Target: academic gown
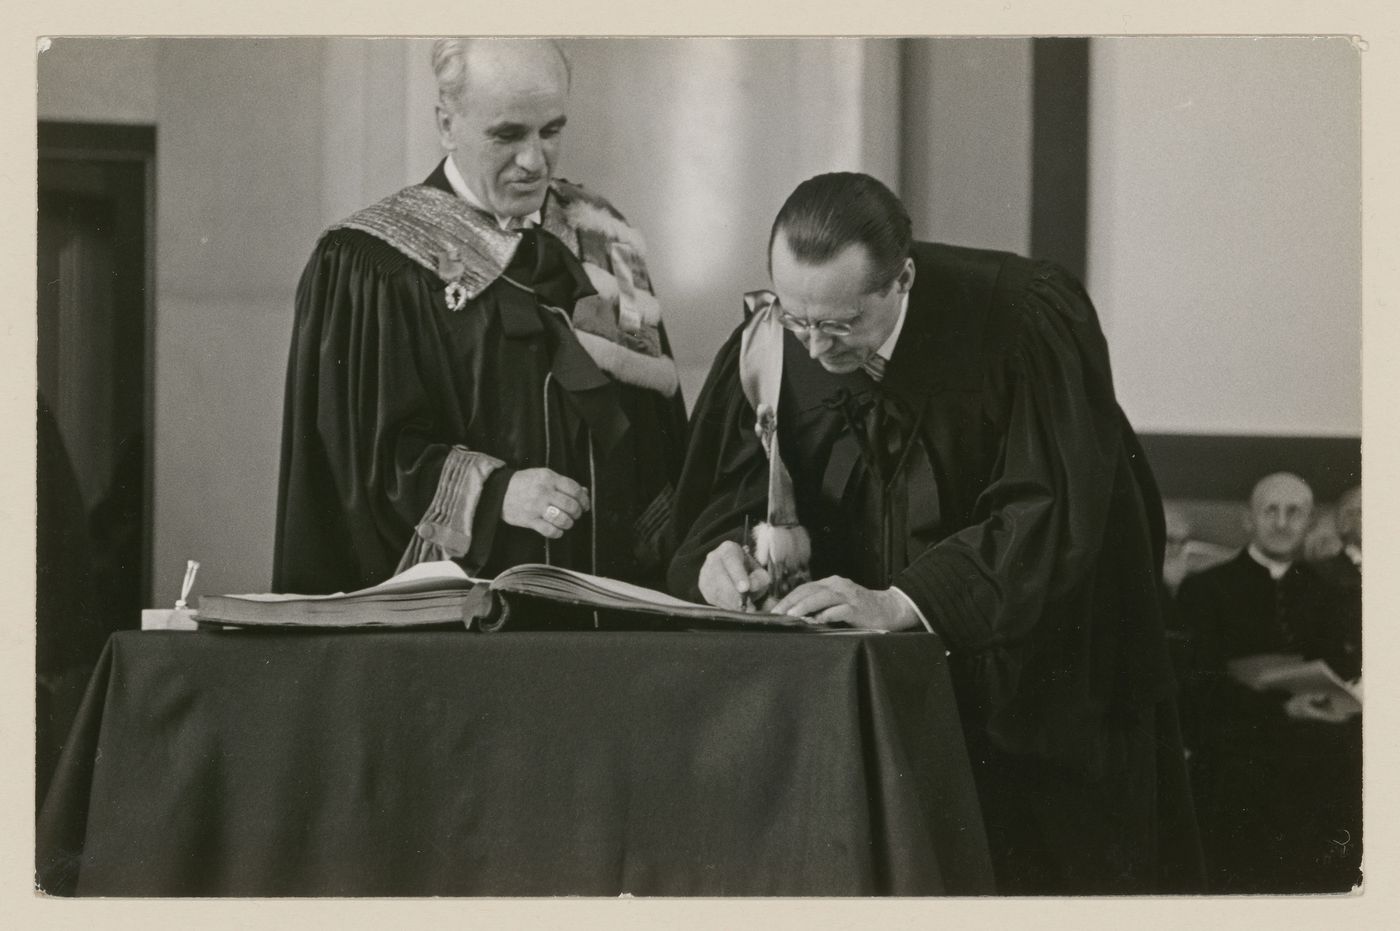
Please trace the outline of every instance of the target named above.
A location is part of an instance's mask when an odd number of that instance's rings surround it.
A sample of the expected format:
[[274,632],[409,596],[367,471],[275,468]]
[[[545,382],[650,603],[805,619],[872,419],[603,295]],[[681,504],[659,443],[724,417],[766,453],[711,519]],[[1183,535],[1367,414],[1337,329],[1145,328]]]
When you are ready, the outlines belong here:
[[[444,279],[384,241],[359,229],[334,228],[322,236],[300,280],[287,382],[273,590],[312,593],[351,590],[380,582],[395,572],[426,513],[451,495],[438,494],[444,471],[462,467],[452,450],[493,457],[501,463],[485,480],[470,521],[470,547],[458,559],[468,571],[488,576],[520,562],[544,562],[657,585],[664,569],[655,515],[666,512],[684,448],[684,406],[678,390],[669,396],[610,378],[580,347],[563,316],[596,290],[571,250],[543,227],[526,234],[504,273],[458,310],[449,309]],[[517,470],[547,466],[591,489],[593,508],[559,540],[547,541],[535,531],[508,525],[499,518],[506,487]],[[441,164],[424,185],[451,192]]]
[[[1158,595],[1164,540],[1160,498],[1140,447],[1115,400],[1105,342],[1083,287],[1055,266],[994,252],[920,243],[913,250],[916,273],[903,330],[878,387],[863,371],[835,376],[810,359],[794,335],[786,333],[777,440],[794,482],[800,520],[813,537],[812,576],[841,574],[873,589],[899,585],[946,643],[1002,892],[1101,892],[1193,889],[1200,879],[1199,850],[1186,782]],[[668,577],[676,594],[698,599],[697,574],[707,552],[765,516],[767,464],[753,431],[754,415],[739,387],[738,330],[721,349],[692,416],[692,434],[675,506],[679,544]]]

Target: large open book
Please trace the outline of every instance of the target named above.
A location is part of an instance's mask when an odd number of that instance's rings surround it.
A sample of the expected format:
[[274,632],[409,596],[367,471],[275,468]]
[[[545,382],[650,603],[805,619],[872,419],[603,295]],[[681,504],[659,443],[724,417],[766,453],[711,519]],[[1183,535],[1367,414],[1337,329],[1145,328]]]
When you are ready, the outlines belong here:
[[200,597],[196,621],[204,625],[317,627],[407,627],[464,623],[463,602],[477,584],[455,563],[444,561],[416,565],[380,584],[353,592],[322,595],[274,594],[210,595]]
[[472,592],[465,607],[479,629],[489,632],[511,626],[554,626],[550,623],[540,624],[530,619],[532,602],[545,601],[581,609],[576,616],[579,626],[658,629],[721,629],[819,631],[850,630],[843,625],[836,626],[785,615],[743,612],[690,602],[654,590],[613,579],[541,564],[523,564],[506,570]]
[[354,592],[325,595],[263,594],[201,596],[196,620],[206,626],[328,628],[460,625],[488,632],[509,628],[605,628],[779,630],[845,630],[790,616],[733,611],[690,602],[626,582],[541,564],[525,564],[503,571],[494,579],[472,579],[454,562],[422,562],[378,585]]
[[1350,683],[1343,681],[1326,662],[1320,659],[1305,661],[1301,656],[1286,654],[1256,654],[1227,662],[1227,669],[1231,678],[1255,691],[1283,691],[1294,697],[1307,695],[1319,698],[1325,697],[1338,710],[1348,715],[1360,712],[1362,695],[1359,683]]

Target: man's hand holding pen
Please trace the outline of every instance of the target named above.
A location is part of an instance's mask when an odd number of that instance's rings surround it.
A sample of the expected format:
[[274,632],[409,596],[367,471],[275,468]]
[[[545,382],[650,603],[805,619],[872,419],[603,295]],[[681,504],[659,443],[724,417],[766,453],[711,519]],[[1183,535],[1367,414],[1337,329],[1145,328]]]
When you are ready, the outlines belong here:
[[735,610],[754,611],[756,605],[761,606],[771,584],[769,573],[755,560],[747,548],[731,540],[721,544],[708,554],[701,569],[698,582],[700,592],[707,602],[716,606]]

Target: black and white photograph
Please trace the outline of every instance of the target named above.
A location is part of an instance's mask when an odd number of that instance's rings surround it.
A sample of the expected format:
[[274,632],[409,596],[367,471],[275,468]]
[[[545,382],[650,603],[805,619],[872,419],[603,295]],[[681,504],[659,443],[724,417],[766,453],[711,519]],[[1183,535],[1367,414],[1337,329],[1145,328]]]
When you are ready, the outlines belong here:
[[851,36],[48,36],[37,41],[37,307],[33,887],[41,898],[660,898],[1291,897],[1347,903],[1364,895],[1362,565],[1363,55],[1357,35],[1042,35]]

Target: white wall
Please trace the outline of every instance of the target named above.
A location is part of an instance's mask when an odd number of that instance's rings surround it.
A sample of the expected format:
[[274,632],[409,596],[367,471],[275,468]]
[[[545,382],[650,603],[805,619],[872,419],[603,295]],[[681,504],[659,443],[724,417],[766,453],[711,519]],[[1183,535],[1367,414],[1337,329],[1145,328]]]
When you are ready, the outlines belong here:
[[37,109],[41,119],[73,121],[150,124],[156,122],[156,68],[157,42],[140,39],[66,38],[52,39],[49,48],[39,53],[37,65]]
[[321,73],[322,102],[317,112],[322,124],[322,194],[321,225],[328,225],[409,184],[423,180],[441,156],[434,123],[435,85],[429,61],[431,40],[380,39],[376,40],[333,39],[324,41],[324,66]]
[[1090,236],[1088,281],[1110,338],[1120,399],[1140,431],[1296,435],[1359,435],[1361,426],[1360,343],[1360,140],[1359,55],[1345,39],[1094,39],[1091,62]]
[[322,92],[325,40],[163,39],[157,43],[157,175],[153,582],[155,597],[162,602],[176,596],[186,558],[201,559],[200,592],[264,590],[270,580],[285,362],[290,339],[292,299],[297,278],[323,223]]

